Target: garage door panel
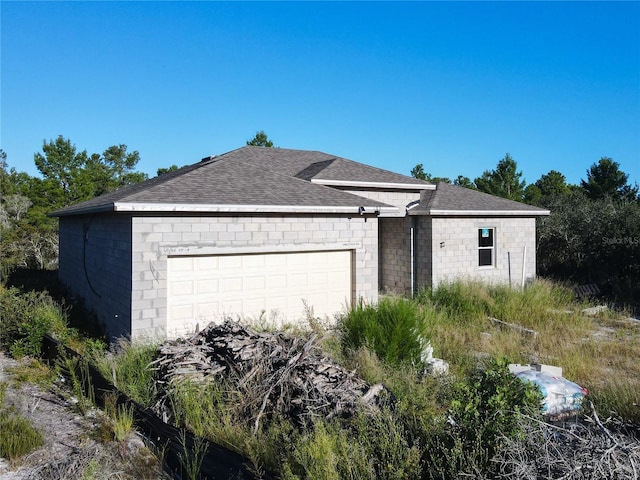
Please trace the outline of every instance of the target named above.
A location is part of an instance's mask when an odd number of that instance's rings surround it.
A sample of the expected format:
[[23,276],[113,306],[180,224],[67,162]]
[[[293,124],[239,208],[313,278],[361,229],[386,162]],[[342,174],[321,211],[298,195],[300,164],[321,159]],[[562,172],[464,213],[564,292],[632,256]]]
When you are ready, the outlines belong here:
[[197,305],[196,310],[196,319],[205,319],[210,318],[215,315],[216,315],[219,310],[219,302],[212,302],[210,303],[205,303]]
[[219,292],[219,283],[217,279],[213,279],[209,280],[201,280],[197,281],[197,285],[196,290],[198,294],[213,294]]
[[252,277],[246,278],[244,286],[244,291],[264,290],[266,285],[266,278],[263,276]]
[[182,320],[192,318],[194,317],[194,310],[193,305],[189,304],[190,305],[176,305],[171,308],[171,312],[174,317]]
[[277,289],[286,287],[287,283],[287,279],[286,275],[271,275],[269,276],[268,277],[268,287],[271,289]]
[[218,257],[208,256],[210,257],[202,257],[196,264],[199,271],[204,271],[206,272],[215,269],[219,268],[219,261]]
[[242,264],[244,269],[252,269],[263,268],[265,264],[265,255],[247,255],[242,258]]
[[193,281],[180,281],[174,283],[173,288],[173,292],[177,295],[190,295],[194,293],[193,285]]
[[229,294],[238,293],[243,291],[243,281],[242,277],[236,277],[234,278],[228,278],[221,280],[220,285],[220,294]]
[[230,256],[226,256],[220,257],[219,268],[223,270],[241,270],[242,268],[243,258],[240,256],[228,255]]
[[259,318],[262,314],[282,322],[294,322],[305,317],[304,299],[313,310],[315,315],[333,317],[336,312],[341,311],[351,303],[352,282],[351,273],[351,251],[298,252],[190,257],[170,257],[168,261],[168,307],[167,332],[170,337],[188,334],[195,323],[202,325],[212,321],[220,322],[227,316],[242,316],[246,318]]

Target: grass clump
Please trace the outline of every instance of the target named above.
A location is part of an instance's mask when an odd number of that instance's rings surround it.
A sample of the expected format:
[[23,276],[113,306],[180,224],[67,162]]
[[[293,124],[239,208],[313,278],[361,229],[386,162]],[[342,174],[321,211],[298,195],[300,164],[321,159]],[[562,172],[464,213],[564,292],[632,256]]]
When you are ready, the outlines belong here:
[[114,344],[109,352],[105,354],[98,349],[92,351],[90,356],[92,361],[105,378],[110,379],[116,387],[135,401],[146,407],[150,407],[156,393],[153,380],[153,371],[149,366],[156,356],[158,349],[157,345],[149,343],[132,345],[129,341],[121,339],[118,343]]
[[109,440],[114,440],[121,442],[127,439],[134,430],[134,426],[133,407],[125,404],[117,404],[118,397],[116,393],[108,393],[104,395],[104,412],[106,416],[103,423],[103,428],[108,432]]
[[0,456],[13,461],[31,452],[41,446],[43,442],[43,437],[26,418],[16,412],[14,407],[5,405],[6,383],[0,383]]

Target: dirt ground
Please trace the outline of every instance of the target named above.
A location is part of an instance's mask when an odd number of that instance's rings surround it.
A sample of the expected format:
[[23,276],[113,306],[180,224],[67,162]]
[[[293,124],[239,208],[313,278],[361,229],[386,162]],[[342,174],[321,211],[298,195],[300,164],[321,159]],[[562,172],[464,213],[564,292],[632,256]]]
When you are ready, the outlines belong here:
[[143,439],[134,432],[124,442],[106,441],[99,438],[100,417],[101,413],[97,410],[84,416],[77,412],[72,397],[63,391],[55,392],[27,383],[17,384],[11,369],[20,363],[11,358],[4,352],[0,352],[0,382],[8,383],[4,405],[13,405],[16,411],[29,420],[43,435],[44,441],[42,447],[14,463],[0,457],[0,480],[55,479],[147,479],[167,478],[161,470],[157,459],[145,446]]

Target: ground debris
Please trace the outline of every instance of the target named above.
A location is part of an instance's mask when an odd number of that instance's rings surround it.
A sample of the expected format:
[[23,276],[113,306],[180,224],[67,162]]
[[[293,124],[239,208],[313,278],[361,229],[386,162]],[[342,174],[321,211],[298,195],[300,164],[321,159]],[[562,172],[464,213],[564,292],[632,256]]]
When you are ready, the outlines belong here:
[[172,385],[187,380],[204,383],[216,378],[232,381],[236,387],[248,392],[254,400],[253,413],[254,431],[258,430],[261,419],[264,415],[275,413],[292,420],[300,426],[307,425],[315,417],[352,416],[360,406],[377,409],[381,403],[391,399],[391,393],[381,385],[370,385],[356,375],[355,371],[350,371],[334,363],[319,350],[315,333],[308,339],[277,333],[259,332],[230,320],[219,325],[212,324],[189,339],[167,342],[160,346],[158,358],[151,365],[156,371],[156,382],[161,395],[155,409],[167,419],[171,416],[166,404],[168,393]]
[[592,414],[579,423],[569,423],[562,426],[557,423],[551,424],[522,417],[523,434],[513,438],[503,438],[504,445],[493,460],[500,465],[500,473],[492,478],[506,480],[538,479],[545,478],[563,480],[590,480],[601,479],[636,480],[640,479],[640,440],[638,427],[611,418],[601,421],[591,403]]

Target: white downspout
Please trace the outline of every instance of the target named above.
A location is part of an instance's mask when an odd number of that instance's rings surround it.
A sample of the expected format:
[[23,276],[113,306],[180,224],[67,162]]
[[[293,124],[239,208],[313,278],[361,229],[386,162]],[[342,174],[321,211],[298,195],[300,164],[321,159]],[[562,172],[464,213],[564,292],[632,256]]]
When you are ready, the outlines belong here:
[[[415,295],[415,233],[415,217],[411,217],[410,228],[410,279],[411,285],[410,289],[412,299]],[[408,215],[409,210],[419,205],[420,200],[409,203],[406,208],[406,212]]]
[[410,237],[410,268],[411,293],[412,299],[416,293],[414,291],[415,287],[415,283],[414,260],[414,220],[415,219],[411,218]]
[[527,248],[525,244],[523,251],[523,255],[522,272],[521,288],[524,289],[525,283],[525,270],[526,258]]

